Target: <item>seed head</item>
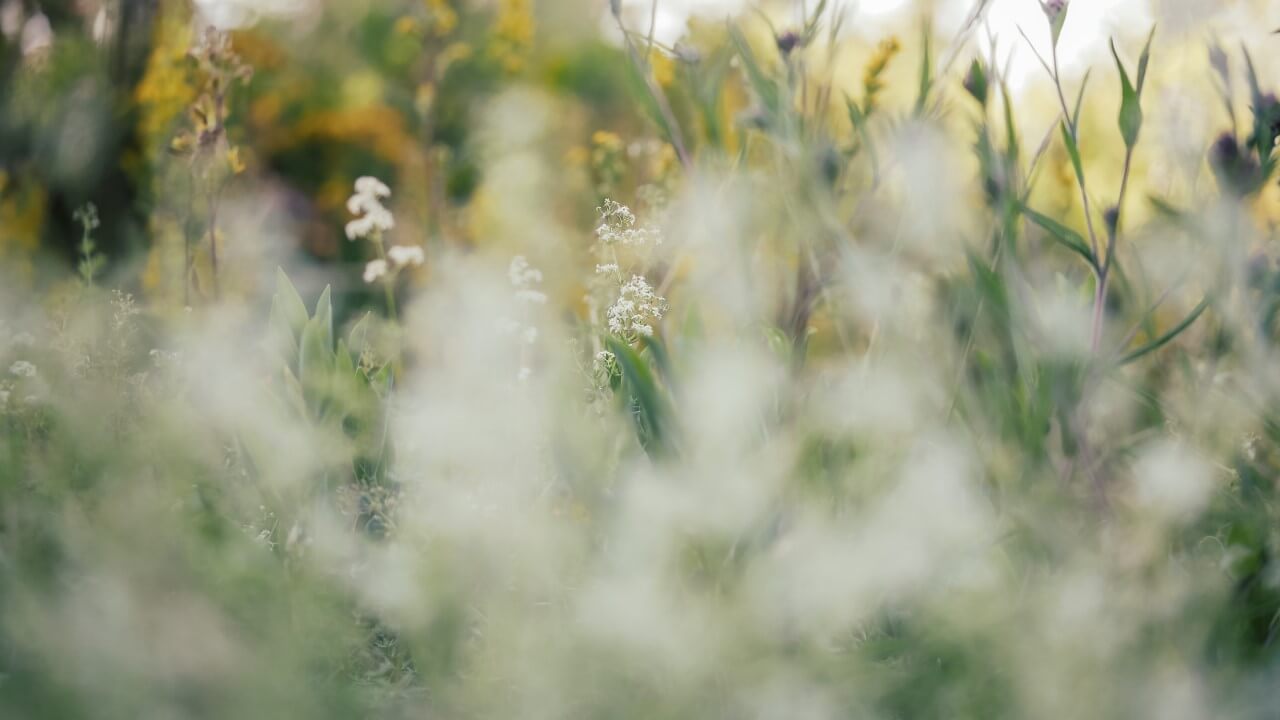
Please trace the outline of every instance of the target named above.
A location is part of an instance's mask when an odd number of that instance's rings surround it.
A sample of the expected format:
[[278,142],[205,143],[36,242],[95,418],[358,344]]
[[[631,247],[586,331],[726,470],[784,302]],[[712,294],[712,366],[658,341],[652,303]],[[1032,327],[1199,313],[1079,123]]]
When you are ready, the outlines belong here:
[[784,57],[789,55],[793,50],[801,44],[801,38],[796,32],[788,30],[776,37],[776,43],[780,52]]

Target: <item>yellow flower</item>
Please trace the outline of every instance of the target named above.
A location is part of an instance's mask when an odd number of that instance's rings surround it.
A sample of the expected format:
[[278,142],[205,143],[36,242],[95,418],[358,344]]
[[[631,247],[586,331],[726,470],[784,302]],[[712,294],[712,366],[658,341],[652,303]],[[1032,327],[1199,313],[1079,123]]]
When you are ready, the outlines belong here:
[[229,166],[233,174],[240,174],[245,171],[246,167],[245,162],[243,161],[239,147],[231,147],[227,152],[227,158]]
[[654,79],[661,87],[669,87],[675,80],[676,61],[663,53],[655,51],[651,55],[650,61]]
[[869,111],[875,107],[876,100],[883,87],[883,76],[889,63],[900,51],[900,43],[896,37],[891,36],[881,42],[871,57],[864,71],[863,81],[864,91],[864,110]]

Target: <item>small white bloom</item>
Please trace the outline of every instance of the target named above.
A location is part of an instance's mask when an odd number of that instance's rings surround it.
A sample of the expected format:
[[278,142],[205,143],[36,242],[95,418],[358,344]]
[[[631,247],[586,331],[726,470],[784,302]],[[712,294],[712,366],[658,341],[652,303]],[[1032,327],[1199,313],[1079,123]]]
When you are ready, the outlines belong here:
[[385,232],[394,228],[394,218],[391,212],[382,205],[381,198],[390,197],[390,189],[378,179],[366,176],[358,179],[355,183],[355,193],[348,199],[347,208],[349,212],[357,217],[346,225],[346,235],[351,240],[368,237],[376,232]]
[[518,255],[511,259],[508,272],[510,281],[513,287],[520,288],[526,288],[531,285],[541,283],[543,279],[542,273],[537,269],[532,267],[524,256]]
[[358,194],[382,198],[389,197],[391,194],[389,187],[376,178],[371,176],[362,176],[355,181],[355,189]]
[[30,378],[35,376],[37,371],[35,365],[28,361],[21,360],[14,363],[10,366],[10,373],[16,376]]
[[21,30],[23,23],[23,3],[19,0],[7,0],[0,9],[0,31],[7,39],[12,40]]
[[425,261],[425,255],[421,247],[413,246],[396,245],[391,247],[387,251],[387,257],[391,264],[398,268],[409,266],[421,266]]
[[657,295],[644,277],[635,275],[621,287],[618,299],[607,311],[607,318],[610,331],[618,335],[629,335],[634,334],[650,336],[654,333],[653,322],[660,320],[667,310],[667,304],[665,299]]
[[48,17],[42,13],[38,12],[26,21],[23,27],[21,37],[21,51],[24,56],[29,56],[46,49],[52,45],[54,38],[52,29]]
[[608,263],[606,264],[597,264],[595,270],[596,274],[614,274],[620,271],[617,263]]
[[363,279],[365,283],[372,283],[385,276],[388,271],[388,266],[386,261],[381,259],[376,259],[368,262],[363,273]]
[[515,299],[522,304],[545,304],[547,300],[547,296],[543,292],[532,290],[518,290],[515,294]]
[[641,246],[647,244],[659,245],[662,241],[660,233],[654,228],[638,226],[636,217],[628,207],[610,199],[606,199],[601,207],[597,208],[601,221],[596,230],[597,240],[604,245]]

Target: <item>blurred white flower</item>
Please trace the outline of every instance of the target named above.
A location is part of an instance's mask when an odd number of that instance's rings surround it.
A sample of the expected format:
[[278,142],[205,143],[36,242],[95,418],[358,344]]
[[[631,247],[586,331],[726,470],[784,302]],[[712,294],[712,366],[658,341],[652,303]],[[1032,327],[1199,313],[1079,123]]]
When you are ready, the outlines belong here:
[[363,279],[365,283],[372,283],[380,279],[386,275],[388,271],[388,265],[386,261],[381,259],[376,259],[368,262],[363,273]]
[[21,360],[13,363],[9,369],[11,374],[20,377],[32,378],[36,375],[37,370],[35,365],[28,361]]
[[543,277],[541,271],[532,267],[524,256],[518,255],[512,258],[509,268],[508,274],[511,284],[516,290],[514,296],[519,304],[545,304],[547,300],[546,295],[540,291],[532,289],[534,285],[541,284]]
[[387,258],[391,264],[398,268],[409,266],[421,266],[425,261],[425,255],[421,247],[413,246],[396,245],[391,247],[387,251]]
[[608,324],[611,332],[620,335],[636,335],[651,336],[654,332],[653,324],[662,318],[668,307],[665,299],[657,295],[644,277],[635,275],[621,287],[618,299],[607,311]]
[[381,199],[390,196],[391,192],[387,186],[376,178],[365,176],[355,181],[355,193],[348,199],[347,206],[348,211],[357,217],[346,225],[346,234],[349,240],[355,240],[388,231],[394,228],[394,218],[391,212],[383,206]]
[[1134,468],[1135,499],[1140,506],[1167,520],[1185,519],[1194,516],[1207,504],[1213,489],[1213,466],[1195,450],[1173,440],[1162,440],[1143,450]]
[[26,21],[23,26],[21,38],[21,51],[24,56],[29,56],[49,48],[52,44],[54,38],[52,28],[47,16],[39,12]]
[[606,199],[601,207],[597,208],[601,221],[596,230],[597,239],[604,245],[640,246],[647,244],[659,245],[662,241],[660,233],[654,228],[638,226],[636,217],[628,207],[610,199]]
[[7,0],[0,9],[0,32],[4,35],[6,39],[13,39],[21,30],[23,22],[23,8],[21,0]]
[[114,32],[115,21],[109,14],[105,4],[99,10],[93,21],[91,29],[91,34],[95,42],[101,45],[106,43],[112,36]]

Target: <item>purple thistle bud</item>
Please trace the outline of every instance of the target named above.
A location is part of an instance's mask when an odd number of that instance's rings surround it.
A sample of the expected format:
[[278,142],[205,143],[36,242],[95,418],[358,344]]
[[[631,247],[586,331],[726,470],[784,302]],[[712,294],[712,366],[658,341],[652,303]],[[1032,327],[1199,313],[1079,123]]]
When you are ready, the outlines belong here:
[[1258,188],[1260,169],[1253,157],[1244,154],[1235,135],[1230,132],[1223,132],[1209,150],[1209,162],[1222,188],[1241,196],[1249,194]]
[[788,56],[795,48],[801,44],[801,38],[796,32],[788,30],[776,37],[776,43],[779,50],[783,56]]
[[1105,210],[1103,215],[1107,230],[1110,237],[1114,238],[1116,234],[1120,215],[1120,209],[1116,206],[1110,206]]

